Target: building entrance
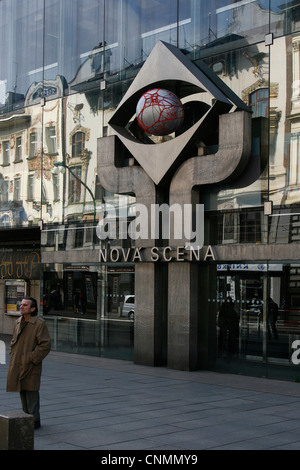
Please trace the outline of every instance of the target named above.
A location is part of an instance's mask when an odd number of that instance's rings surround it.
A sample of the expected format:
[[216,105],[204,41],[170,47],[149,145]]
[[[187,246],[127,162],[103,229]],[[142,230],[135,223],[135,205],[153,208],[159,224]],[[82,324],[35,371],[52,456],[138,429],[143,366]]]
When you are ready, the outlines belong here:
[[217,351],[216,367],[220,370],[244,373],[248,373],[281,378],[287,375],[300,376],[300,372],[293,362],[293,348],[300,337],[300,308],[297,293],[299,289],[295,282],[295,265],[276,264],[270,265],[264,264],[240,265],[222,265],[218,267],[217,284],[217,319],[216,323]]
[[264,277],[258,273],[253,273],[252,275],[229,272],[229,274],[218,276],[218,304],[219,302],[217,327],[218,335],[218,357],[236,356],[242,354],[245,356],[252,356],[261,359],[263,354],[264,288]]

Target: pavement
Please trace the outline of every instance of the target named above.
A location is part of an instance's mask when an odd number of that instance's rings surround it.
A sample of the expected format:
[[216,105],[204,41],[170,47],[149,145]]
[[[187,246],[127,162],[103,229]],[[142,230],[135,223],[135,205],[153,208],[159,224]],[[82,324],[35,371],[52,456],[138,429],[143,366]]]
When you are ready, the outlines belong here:
[[[110,451],[114,455],[113,451],[146,451],[151,455],[155,452],[174,452],[186,455],[201,450],[300,450],[300,383],[203,371],[190,372],[148,367],[121,360],[79,355],[52,351],[44,361],[40,394],[41,402],[41,428],[34,431],[34,450],[87,450]],[[5,392],[8,357],[5,364],[0,364],[0,412],[21,411],[19,394]]]

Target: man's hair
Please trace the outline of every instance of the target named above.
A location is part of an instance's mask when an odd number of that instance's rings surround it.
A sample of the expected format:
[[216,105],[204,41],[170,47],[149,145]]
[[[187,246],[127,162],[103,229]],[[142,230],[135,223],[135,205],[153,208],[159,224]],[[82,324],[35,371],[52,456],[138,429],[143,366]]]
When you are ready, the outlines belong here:
[[38,310],[37,301],[36,299],[32,297],[27,296],[23,298],[26,300],[30,300],[31,302],[31,307],[35,309],[34,312],[31,313],[31,316],[37,316],[38,314]]

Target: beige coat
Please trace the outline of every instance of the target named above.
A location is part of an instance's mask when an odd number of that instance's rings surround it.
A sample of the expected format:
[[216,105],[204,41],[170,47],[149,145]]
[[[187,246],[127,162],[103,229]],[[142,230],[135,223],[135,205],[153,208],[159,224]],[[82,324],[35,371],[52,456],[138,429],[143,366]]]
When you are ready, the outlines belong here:
[[50,351],[51,348],[50,337],[47,326],[44,320],[38,316],[30,316],[29,322],[22,322],[22,317],[18,318],[14,324],[13,335],[10,347],[10,359],[7,378],[7,392],[17,392],[22,390],[33,391],[38,391],[40,387],[41,374],[42,370],[42,361]]

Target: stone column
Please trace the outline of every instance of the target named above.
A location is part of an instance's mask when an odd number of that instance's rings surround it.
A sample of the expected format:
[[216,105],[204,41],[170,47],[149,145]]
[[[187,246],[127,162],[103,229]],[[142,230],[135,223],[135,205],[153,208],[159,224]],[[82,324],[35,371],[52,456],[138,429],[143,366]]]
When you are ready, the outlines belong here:
[[168,367],[172,369],[187,370],[196,370],[198,367],[198,323],[199,319],[198,312],[199,308],[198,301],[198,266],[196,263],[180,262],[171,262],[168,267],[168,332]]
[[136,303],[135,308],[134,343],[134,363],[152,366],[161,366],[164,362],[165,347],[166,343],[165,307],[167,300],[167,287],[165,284],[164,267],[162,263],[136,263],[135,270],[135,299]]

